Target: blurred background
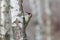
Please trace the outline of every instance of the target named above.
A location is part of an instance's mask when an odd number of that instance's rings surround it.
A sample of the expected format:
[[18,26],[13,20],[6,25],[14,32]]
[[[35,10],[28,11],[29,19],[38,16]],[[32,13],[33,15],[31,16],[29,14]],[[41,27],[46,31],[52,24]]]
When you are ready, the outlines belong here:
[[[32,16],[26,29],[27,40],[60,40],[60,0],[23,0],[23,4],[22,2],[23,7],[19,7],[21,6],[21,0],[1,0],[3,1],[0,0],[0,8],[1,6],[0,11],[0,37],[2,37],[3,39],[0,40],[4,40],[4,35],[5,36],[7,37],[6,35],[7,31],[8,33],[9,35],[8,36],[10,35],[10,37],[11,35],[10,40],[15,40],[13,39],[14,35],[12,32],[11,27],[11,25],[17,26],[14,24],[14,20],[15,22],[17,18],[19,21],[23,21],[22,17],[18,16],[20,17],[16,16],[19,15],[21,12],[21,8],[23,8],[23,12],[26,16],[26,12],[29,13],[33,14],[32,15]],[[21,28],[22,28],[23,25],[18,23]],[[10,8],[6,6],[10,5],[11,8],[9,9]],[[9,32],[7,30],[9,30],[10,27],[10,31]],[[8,13],[3,12],[5,11]],[[9,12],[6,11],[7,9],[8,11]],[[5,39],[5,40],[9,40],[7,39]],[[18,39],[21,40],[23,39]],[[19,30],[18,32],[20,32]],[[16,40],[18,40],[17,38]],[[5,7],[6,7],[6,8],[5,9]],[[8,16],[7,17],[7,15],[8,15]],[[7,20],[7,21],[6,22],[6,20]],[[18,28],[17,27],[17,29],[18,29]],[[19,33],[19,35],[20,35],[20,34]]]

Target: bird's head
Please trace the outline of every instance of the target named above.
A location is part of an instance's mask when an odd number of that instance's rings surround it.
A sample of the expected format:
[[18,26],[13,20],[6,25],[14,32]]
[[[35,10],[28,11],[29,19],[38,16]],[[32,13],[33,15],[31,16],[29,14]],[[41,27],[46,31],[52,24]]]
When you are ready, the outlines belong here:
[[32,14],[28,12],[26,12],[27,14],[28,15],[32,17]]

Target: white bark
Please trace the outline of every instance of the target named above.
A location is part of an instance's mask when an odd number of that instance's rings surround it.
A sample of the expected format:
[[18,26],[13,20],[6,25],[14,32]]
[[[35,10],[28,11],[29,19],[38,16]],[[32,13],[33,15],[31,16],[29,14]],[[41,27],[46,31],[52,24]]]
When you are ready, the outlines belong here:
[[1,13],[0,11],[1,16],[0,14],[1,18],[1,27],[2,25],[1,30],[1,34],[2,36],[0,37],[4,37],[0,40],[4,40],[5,36],[5,34],[7,31],[7,29],[8,31],[11,26],[11,15],[9,9],[10,2],[9,4],[10,0],[1,0],[0,4],[1,3],[0,7],[1,9],[0,8]]
[[[22,40],[21,31],[22,30],[18,28],[22,28],[23,24],[22,25],[23,21],[22,15],[20,16],[18,16],[16,15],[21,14],[21,12],[19,2],[20,0],[11,0],[10,3],[12,8],[11,9],[12,21],[12,26],[15,26],[13,27],[12,28],[13,32],[13,36],[14,40]],[[22,23],[17,22],[19,23],[14,22],[16,23],[13,22],[18,20],[19,21]],[[17,37],[18,34],[19,37]],[[17,32],[17,36],[16,34]],[[22,2],[20,2],[20,3],[21,3]],[[18,25],[17,26],[17,24],[18,24]],[[15,32],[16,32],[16,33],[15,34]],[[17,19],[17,20],[16,20],[16,19]]]
[[0,40],[2,40],[3,36],[2,35],[2,29],[1,29],[3,25],[1,22],[2,22],[1,18],[2,20],[1,15],[1,0],[0,1]]
[[1,7],[2,18],[3,22],[2,20],[2,24],[4,24],[4,28],[6,28],[6,32],[8,30],[11,23],[10,24],[11,20],[11,15],[9,9],[10,11],[9,7],[10,9],[10,1],[8,0],[2,0],[1,6],[2,8]]

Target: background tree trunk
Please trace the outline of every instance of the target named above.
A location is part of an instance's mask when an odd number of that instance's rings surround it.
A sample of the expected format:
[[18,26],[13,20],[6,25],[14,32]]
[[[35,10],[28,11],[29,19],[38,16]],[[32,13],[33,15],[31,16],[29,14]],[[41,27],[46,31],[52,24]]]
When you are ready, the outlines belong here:
[[47,17],[46,27],[47,39],[47,40],[51,40],[51,20],[50,15],[51,17],[51,11],[49,7],[50,0],[45,0],[45,10]]
[[37,23],[35,31],[35,40],[42,40],[43,38],[43,33],[42,35],[43,29],[42,30],[43,25],[42,22],[43,24],[42,19],[42,12],[43,14],[42,9],[43,9],[42,2],[41,0],[29,0],[30,2],[30,6],[32,10],[32,13],[33,15],[36,14],[36,17],[34,17],[38,20],[36,21]]

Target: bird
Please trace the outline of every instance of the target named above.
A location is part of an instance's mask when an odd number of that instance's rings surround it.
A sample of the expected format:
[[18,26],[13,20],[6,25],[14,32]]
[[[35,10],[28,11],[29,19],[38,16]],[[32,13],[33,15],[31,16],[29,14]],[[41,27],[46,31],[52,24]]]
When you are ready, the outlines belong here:
[[26,11],[27,15],[25,15],[25,26],[27,26],[32,16],[32,14],[27,12]]
[[[25,15],[25,26],[27,26],[32,16],[32,14],[28,12],[27,13],[26,11],[27,15]],[[18,21],[18,23],[23,23],[20,21]],[[21,14],[16,15],[19,16],[23,14]],[[16,23],[16,21],[13,22]]]

